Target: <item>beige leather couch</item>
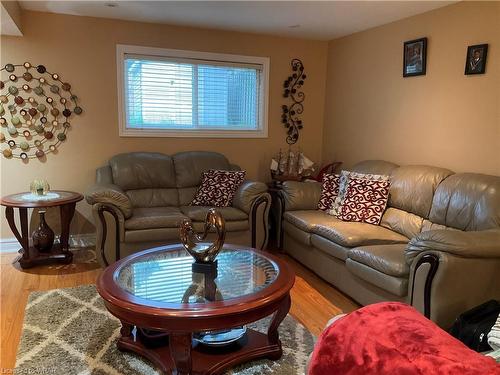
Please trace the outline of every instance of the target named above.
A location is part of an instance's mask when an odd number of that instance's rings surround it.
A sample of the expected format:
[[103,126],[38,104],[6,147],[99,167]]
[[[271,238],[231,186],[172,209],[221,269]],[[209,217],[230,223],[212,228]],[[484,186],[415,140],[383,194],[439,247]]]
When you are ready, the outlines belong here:
[[[179,242],[179,225],[182,219],[187,218],[193,222],[196,229],[201,232],[208,207],[189,206],[201,181],[201,174],[208,169],[239,170],[238,166],[230,164],[226,157],[219,153],[198,151],[177,153],[171,156],[160,153],[140,152],[120,154],[111,158],[106,166],[99,168],[96,172],[96,183],[86,194],[86,201],[92,205],[96,226],[99,258],[102,264],[112,263],[118,258],[145,249],[165,244]],[[267,222],[270,200],[266,184],[259,182],[254,182],[246,180],[236,192],[232,207],[219,208],[226,222],[226,242],[250,246],[262,249],[267,245]]]
[[363,305],[386,300],[403,301],[411,304],[444,328],[448,328],[458,314],[491,298],[500,299],[500,177],[468,173],[455,174],[447,169],[425,166],[400,166],[386,161],[364,161],[354,166],[352,170],[363,173],[386,174],[391,176],[390,198],[380,226],[351,222],[345,222],[316,209],[321,191],[321,184],[314,182],[285,182],[282,197],[285,207],[283,215],[284,240],[283,247],[285,251],[322,277]]

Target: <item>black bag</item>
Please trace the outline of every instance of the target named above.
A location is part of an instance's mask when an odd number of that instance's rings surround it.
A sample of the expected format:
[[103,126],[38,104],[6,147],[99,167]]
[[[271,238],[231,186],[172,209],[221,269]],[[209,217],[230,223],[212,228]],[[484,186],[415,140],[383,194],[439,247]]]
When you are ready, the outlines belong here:
[[495,323],[500,312],[500,303],[494,300],[490,300],[460,315],[454,323],[450,331],[450,334],[461,341],[471,349],[479,352],[483,352],[492,349],[487,342],[487,335]]

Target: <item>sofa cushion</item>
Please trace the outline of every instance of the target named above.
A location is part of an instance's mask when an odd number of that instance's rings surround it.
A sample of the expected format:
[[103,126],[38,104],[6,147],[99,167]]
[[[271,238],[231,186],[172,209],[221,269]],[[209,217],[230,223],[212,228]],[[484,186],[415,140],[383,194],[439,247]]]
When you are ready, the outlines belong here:
[[310,241],[313,246],[324,253],[334,257],[343,261],[347,260],[349,248],[344,247],[325,238],[321,236],[312,234],[310,238]]
[[351,169],[354,172],[367,174],[390,175],[394,169],[398,168],[398,165],[391,162],[380,160],[366,160],[358,163],[354,165]]
[[[226,223],[225,227],[226,233],[233,232],[237,232],[248,231],[249,229],[249,224],[248,220],[239,220],[237,221],[226,221]],[[204,227],[205,223],[203,222],[193,222],[193,227],[196,232],[201,233],[204,231]],[[226,243],[232,243],[231,240],[226,239]],[[209,232],[213,233],[216,231],[212,228]],[[210,237],[208,240],[211,241]]]
[[423,230],[425,220],[421,217],[417,215],[395,208],[388,207],[385,211],[381,221],[380,225],[387,228],[399,233],[409,238],[411,238],[415,236]]
[[375,180],[355,178],[350,178],[339,211],[338,218],[342,220],[354,222],[363,222],[376,225],[379,224],[387,204],[389,193],[390,182],[387,180]]
[[436,190],[432,204],[429,220],[434,223],[467,231],[475,231],[496,228],[500,227],[500,177],[481,174],[465,173],[461,173],[450,176],[441,183]]
[[285,221],[283,224],[283,230],[291,237],[297,241],[305,245],[311,245],[311,234],[297,227],[291,223]]
[[112,171],[113,182],[124,190],[150,188],[174,188],[176,184],[173,160],[171,156],[160,153],[140,152],[133,152],[116,155],[108,161]]
[[197,206],[205,206],[226,207],[231,206],[236,191],[243,182],[245,178],[246,172],[242,171],[214,170],[211,170],[202,173],[202,181],[191,204]]
[[297,211],[291,211],[285,212],[284,216],[284,220],[287,221],[295,226],[300,229],[307,232],[311,232],[313,227],[320,224],[327,225],[332,224],[336,222],[340,222],[340,220],[330,215],[323,211],[319,210],[301,210]]
[[373,268],[385,274],[398,277],[408,277],[409,273],[409,267],[405,260],[405,254],[406,244],[390,244],[388,245],[373,245],[354,248],[349,250],[347,254],[348,258]]
[[175,168],[176,182],[178,188],[199,186],[201,182],[202,173],[210,169],[231,170],[232,167],[226,157],[220,153],[204,151],[189,151],[177,153],[172,156]]
[[[204,222],[206,217],[207,211],[213,207],[207,206],[181,206],[180,208],[181,212],[193,221]],[[216,208],[222,215],[226,221],[233,221],[248,220],[248,215],[244,212],[236,208],[232,207],[223,207],[219,208]]]
[[131,202],[133,207],[175,207],[179,206],[178,191],[174,188],[149,188],[145,189],[126,190],[126,194]]
[[334,216],[338,216],[340,213],[341,204],[343,203],[350,181],[355,179],[358,180],[367,180],[380,182],[383,181],[389,181],[390,176],[386,175],[367,173],[362,173],[351,171],[342,170],[340,175],[339,182],[339,193],[331,209],[328,213]]
[[125,230],[125,243],[146,243],[151,242],[164,241],[163,244],[168,243],[179,243],[179,228],[146,228],[148,229],[132,230]]
[[358,277],[390,293],[399,297],[405,297],[408,293],[408,277],[397,277],[388,275],[362,263],[361,263],[349,258],[346,261],[346,266],[349,271]]
[[311,210],[316,210],[321,194],[322,184],[318,182],[314,181],[301,182],[297,181],[285,181],[282,186],[284,202],[286,211]]
[[425,219],[423,221],[422,228],[420,232],[423,232],[433,230],[452,230],[459,231],[459,229],[454,228],[439,224],[434,223],[429,220]]
[[133,210],[132,217],[126,220],[124,225],[126,230],[134,230],[158,228],[178,228],[182,220],[186,218],[178,208],[174,207],[149,207],[145,208],[134,208]]
[[189,206],[192,201],[198,189],[198,187],[188,187],[184,188],[178,188],[179,204],[181,206]]
[[345,222],[338,220],[328,225],[318,224],[312,227],[311,232],[322,236],[340,245],[347,247],[356,247],[366,245],[391,244],[396,243],[408,243],[409,239],[407,237],[383,227],[364,223],[354,222]]
[[339,193],[340,175],[336,174],[325,173],[322,179],[322,189],[320,198],[318,204],[318,209],[325,211],[327,211],[332,208]]
[[389,203],[389,207],[394,207],[415,214],[424,218],[428,218],[435,190],[441,182],[454,172],[447,169],[437,167],[413,165],[404,166],[394,169],[391,175],[391,183]]

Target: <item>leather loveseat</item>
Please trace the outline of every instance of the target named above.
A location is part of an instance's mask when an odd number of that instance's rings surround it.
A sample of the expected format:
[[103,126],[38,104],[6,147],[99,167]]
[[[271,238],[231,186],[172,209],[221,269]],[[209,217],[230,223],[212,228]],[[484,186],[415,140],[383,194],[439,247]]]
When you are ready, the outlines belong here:
[[[170,243],[179,242],[179,225],[182,219],[187,218],[193,222],[195,229],[201,232],[208,207],[190,205],[201,181],[202,173],[210,169],[229,170],[240,170],[238,166],[229,163],[225,156],[216,152],[192,151],[178,153],[171,156],[160,153],[144,152],[136,152],[120,154],[111,158],[107,165],[96,170],[96,184],[90,188],[86,195],[87,202],[92,205],[97,234],[97,245],[100,251],[98,256],[101,264],[106,264],[137,251]],[[267,220],[270,202],[266,184],[245,180],[237,191],[231,207],[218,208],[226,220],[226,242],[250,246],[262,249],[267,245]]]
[[454,174],[451,170],[427,166],[401,166],[385,161],[364,161],[354,166],[351,170],[362,173],[390,175],[391,183],[389,202],[379,226],[355,222],[345,222],[316,209],[321,192],[321,184],[316,182],[286,182],[280,195],[284,205],[283,220],[283,248],[287,253],[363,305],[387,300],[407,302],[443,327],[448,328],[457,315],[489,299],[500,299],[500,177],[480,174],[464,173]]

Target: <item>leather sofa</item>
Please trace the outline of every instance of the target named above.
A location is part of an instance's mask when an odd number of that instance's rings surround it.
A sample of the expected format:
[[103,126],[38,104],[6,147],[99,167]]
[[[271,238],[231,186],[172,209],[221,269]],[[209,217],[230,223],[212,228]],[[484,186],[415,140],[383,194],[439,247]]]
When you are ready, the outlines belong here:
[[[187,218],[193,222],[195,229],[201,232],[207,211],[210,207],[189,206],[201,181],[202,173],[210,169],[231,170],[240,170],[238,166],[229,163],[225,156],[216,152],[190,151],[175,154],[171,156],[160,153],[144,152],[135,152],[116,155],[109,160],[108,164],[96,170],[96,184],[90,188],[86,194],[86,201],[91,204],[96,224],[99,263],[106,265],[120,258],[140,250],[171,243],[179,242],[179,225],[182,219]],[[270,199],[265,183],[245,180],[237,191],[231,207],[219,208],[226,222],[226,242],[250,246],[261,249],[265,248],[267,243],[267,224]]]
[[321,184],[316,182],[285,182],[281,194],[284,210],[282,214],[283,248],[287,253],[363,305],[388,300],[409,303],[444,328],[448,328],[459,314],[489,299],[500,299],[500,177],[473,173],[454,173],[448,169],[426,166],[401,166],[385,161],[370,160],[359,163],[350,170],[362,173],[383,174],[390,175],[391,183],[389,202],[379,226],[354,222],[345,222],[316,209],[321,192]]

